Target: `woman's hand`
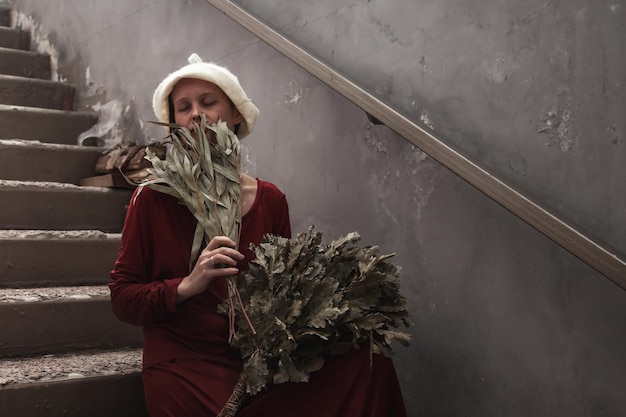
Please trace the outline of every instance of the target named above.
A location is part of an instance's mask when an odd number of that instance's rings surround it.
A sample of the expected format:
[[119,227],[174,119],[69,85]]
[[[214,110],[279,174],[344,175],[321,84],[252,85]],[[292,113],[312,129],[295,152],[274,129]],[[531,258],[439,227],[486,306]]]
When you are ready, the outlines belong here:
[[191,273],[182,280],[177,289],[177,295],[176,302],[179,303],[197,294],[203,293],[214,278],[219,277],[234,275],[238,273],[237,262],[244,259],[243,255],[235,249],[236,243],[226,236],[217,236],[212,239],[207,246],[201,253]]

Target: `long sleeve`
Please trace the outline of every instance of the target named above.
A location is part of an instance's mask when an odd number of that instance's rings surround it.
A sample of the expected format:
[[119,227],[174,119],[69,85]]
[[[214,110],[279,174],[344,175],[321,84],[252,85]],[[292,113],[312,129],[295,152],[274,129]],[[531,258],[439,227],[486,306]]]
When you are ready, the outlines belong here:
[[[177,286],[187,272],[176,266],[175,259],[189,257],[190,247],[180,235],[187,237],[194,226],[194,220],[189,218],[188,211],[173,198],[146,188],[142,190],[138,188],[131,198],[125,221],[119,253],[114,268],[111,272],[112,281],[109,285],[113,311],[120,320],[136,325],[142,326],[156,324],[178,310],[175,303]],[[163,257],[168,257],[166,261],[161,261]]]

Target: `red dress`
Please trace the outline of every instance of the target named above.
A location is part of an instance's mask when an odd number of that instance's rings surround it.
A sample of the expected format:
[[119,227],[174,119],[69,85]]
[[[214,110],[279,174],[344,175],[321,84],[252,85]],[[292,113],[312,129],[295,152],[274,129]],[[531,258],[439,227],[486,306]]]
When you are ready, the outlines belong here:
[[[228,399],[242,369],[241,357],[228,344],[228,317],[217,312],[217,307],[228,296],[224,280],[214,280],[205,292],[176,305],[176,287],[189,272],[189,259],[196,221],[185,205],[168,195],[145,188],[139,193],[137,189],[131,199],[125,222],[119,254],[111,275],[110,289],[113,311],[121,321],[144,327],[143,380],[147,407],[151,417],[195,417],[216,415]],[[311,417],[402,417],[406,414],[394,367],[390,360],[375,354],[370,367],[369,350],[362,349],[327,361],[323,369],[313,374],[308,383],[289,383],[276,385],[254,397],[238,414],[242,417],[286,416]],[[259,180],[256,198],[248,213],[243,217],[239,249],[247,257],[239,269],[245,269],[254,256],[249,249],[249,243],[259,243],[266,233],[287,237],[291,235],[288,207],[284,194],[273,184]]]

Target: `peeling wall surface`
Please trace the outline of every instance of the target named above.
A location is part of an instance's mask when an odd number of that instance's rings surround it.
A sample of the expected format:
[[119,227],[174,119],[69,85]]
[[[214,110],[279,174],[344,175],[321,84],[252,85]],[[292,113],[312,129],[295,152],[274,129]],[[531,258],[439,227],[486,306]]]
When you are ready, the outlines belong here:
[[[42,49],[55,49],[57,77],[79,86],[79,107],[113,106],[119,110],[117,130],[108,130],[109,141],[160,138],[164,131],[150,125],[152,91],[164,76],[184,64],[191,52],[231,68],[261,112],[254,133],[243,141],[245,170],[252,175],[274,182],[287,194],[295,233],[314,225],[329,239],[353,231],[395,255],[403,270],[403,291],[409,301],[414,325],[411,347],[397,346],[395,360],[410,416],[585,416],[604,417],[626,415],[626,331],[626,292],[497,204],[386,127],[369,123],[365,113],[202,0],[58,0],[54,1],[14,0],[15,14],[41,41]],[[626,1],[476,0],[319,0],[239,0],[243,6],[378,97],[508,183],[626,254],[626,116]]]

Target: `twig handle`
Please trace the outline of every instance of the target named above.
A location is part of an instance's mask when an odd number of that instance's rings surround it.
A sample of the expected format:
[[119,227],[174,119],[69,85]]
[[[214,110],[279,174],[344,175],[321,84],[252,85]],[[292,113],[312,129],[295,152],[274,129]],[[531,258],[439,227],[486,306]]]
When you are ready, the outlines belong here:
[[247,397],[245,380],[241,374],[234,388],[232,393],[227,402],[224,406],[220,412],[216,417],[235,417],[243,404]]

